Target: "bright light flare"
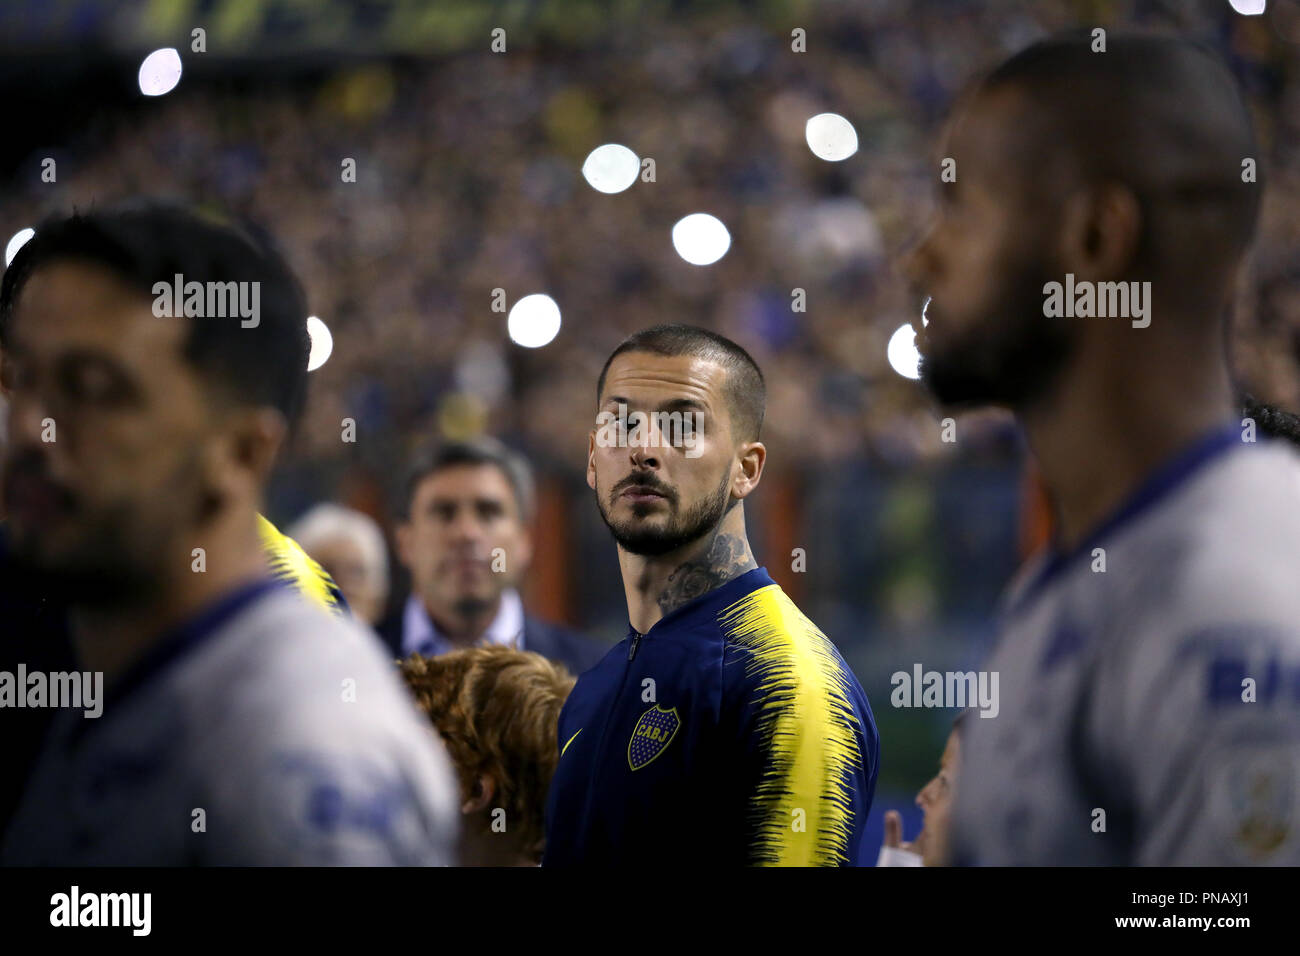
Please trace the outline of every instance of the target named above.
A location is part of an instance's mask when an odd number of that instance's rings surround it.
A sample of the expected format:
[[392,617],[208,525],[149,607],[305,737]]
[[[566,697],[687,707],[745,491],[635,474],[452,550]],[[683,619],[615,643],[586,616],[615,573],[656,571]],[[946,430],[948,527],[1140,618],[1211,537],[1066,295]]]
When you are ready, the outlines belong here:
[[805,135],[808,146],[818,158],[833,162],[843,161],[856,153],[859,145],[857,134],[851,122],[841,115],[833,113],[823,113],[812,117],[806,122]]
[[331,355],[333,347],[333,341],[332,334],[324,322],[318,317],[313,315],[307,318],[307,329],[311,343],[307,371],[314,371],[324,365]]
[[556,337],[561,326],[561,312],[555,301],[548,295],[539,293],[526,296],[517,301],[509,312],[507,323],[509,337],[515,344],[528,348],[539,348],[548,344]]
[[5,265],[7,268],[17,253],[35,234],[35,230],[29,227],[20,230],[12,236],[6,247],[5,254]]
[[921,357],[915,345],[915,334],[910,324],[903,324],[893,333],[887,345],[887,360],[896,373],[908,379],[916,380],[920,378],[919,368]]
[[603,193],[610,194],[622,192],[634,184],[640,171],[640,159],[631,149],[618,144],[605,144],[594,149],[588,156],[582,168],[583,177],[595,189]]
[[139,88],[145,96],[161,96],[173,90],[179,83],[182,72],[182,66],[180,56],[175,48],[163,48],[150,53],[141,64],[138,75]]
[[672,230],[672,240],[674,248],[683,259],[694,265],[702,266],[709,265],[721,259],[731,247],[731,237],[724,224],[718,218],[706,213],[696,213],[684,217],[675,224]]

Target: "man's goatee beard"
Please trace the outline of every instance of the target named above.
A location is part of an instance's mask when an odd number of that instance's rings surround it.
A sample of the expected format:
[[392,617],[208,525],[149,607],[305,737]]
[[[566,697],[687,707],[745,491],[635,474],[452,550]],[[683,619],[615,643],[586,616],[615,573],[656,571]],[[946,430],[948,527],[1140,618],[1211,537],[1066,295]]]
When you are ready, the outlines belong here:
[[730,475],[724,477],[717,490],[691,508],[679,522],[670,522],[666,528],[659,530],[645,527],[634,530],[620,527],[611,521],[607,508],[597,493],[598,510],[618,545],[626,552],[645,557],[657,557],[693,543],[713,531],[736,502],[731,499],[728,490]]

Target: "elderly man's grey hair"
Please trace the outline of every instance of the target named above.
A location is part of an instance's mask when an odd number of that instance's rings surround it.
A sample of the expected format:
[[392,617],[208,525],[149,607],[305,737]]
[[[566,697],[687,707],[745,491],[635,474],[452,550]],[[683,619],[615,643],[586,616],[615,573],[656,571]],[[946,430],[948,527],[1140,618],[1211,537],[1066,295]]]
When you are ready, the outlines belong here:
[[332,503],[322,503],[310,509],[286,531],[310,555],[323,542],[340,537],[353,541],[361,551],[371,584],[386,594],[389,584],[389,575],[387,551],[383,532],[374,520],[362,512]]

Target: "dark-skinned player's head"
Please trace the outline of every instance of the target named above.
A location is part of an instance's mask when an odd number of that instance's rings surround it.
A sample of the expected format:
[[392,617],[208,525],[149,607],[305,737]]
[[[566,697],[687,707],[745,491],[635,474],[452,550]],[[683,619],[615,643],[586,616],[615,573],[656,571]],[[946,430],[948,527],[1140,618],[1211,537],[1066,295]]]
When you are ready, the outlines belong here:
[[589,437],[588,484],[595,490],[599,511],[619,544],[630,553],[649,556],[666,554],[703,538],[717,527],[727,513],[758,486],[766,453],[759,439],[765,408],[765,386],[762,373],[750,355],[733,341],[707,330],[687,325],[661,325],[635,333],[618,346],[607,361],[597,385],[597,422]]
[[[996,404],[1019,410],[1044,400],[1080,355],[1107,356],[1149,345],[1155,337],[1178,336],[1189,349],[1222,348],[1221,326],[1239,263],[1254,234],[1260,184],[1243,181],[1243,160],[1257,156],[1251,124],[1232,76],[1214,56],[1190,41],[1164,36],[1109,34],[1104,52],[1095,52],[1091,33],[1042,40],[1004,63],[965,92],[945,129],[940,155],[955,160],[955,182],[940,182],[937,219],[904,264],[910,282],[929,299],[926,328],[918,330],[922,378],[940,401],[949,406]],[[1151,325],[1141,329],[1122,318],[1047,317],[1044,285],[1065,282],[1068,273],[1078,282],[1150,282]]]
[[[16,555],[66,584],[79,604],[135,600],[151,592],[178,561],[188,569],[192,548],[203,546],[203,530],[228,515],[246,512],[251,520],[277,451],[298,415],[304,398],[309,344],[303,291],[267,238],[176,204],[150,200],[49,219],[14,257],[0,285],[0,343],[10,416],[3,492]],[[232,300],[201,295],[200,316],[168,315],[155,287],[173,284],[178,274],[186,284],[244,283],[246,314],[229,314]]]

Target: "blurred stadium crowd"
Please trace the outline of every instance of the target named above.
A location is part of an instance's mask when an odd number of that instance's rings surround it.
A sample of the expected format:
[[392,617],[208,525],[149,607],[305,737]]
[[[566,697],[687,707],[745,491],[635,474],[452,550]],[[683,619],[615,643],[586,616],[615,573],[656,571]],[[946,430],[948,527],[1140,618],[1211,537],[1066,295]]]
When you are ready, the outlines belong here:
[[[975,660],[996,595],[1021,557],[1022,453],[1010,420],[988,414],[962,419],[956,444],[941,443],[937,416],[918,387],[889,368],[887,339],[917,308],[891,270],[892,259],[919,230],[938,167],[925,162],[940,117],[972,74],[1038,37],[1081,22],[1177,25],[1225,53],[1253,99],[1269,185],[1252,279],[1242,290],[1235,357],[1244,383],[1260,398],[1299,410],[1300,255],[1300,13],[1288,43],[1274,21],[1236,16],[1225,1],[960,0],[874,3],[766,4],[761,11],[661,5],[659,15],[566,42],[561,30],[533,43],[526,28],[510,33],[507,53],[490,53],[487,37],[438,58],[306,56],[292,62],[232,62],[213,44],[206,55],[183,55],[189,73],[175,92],[158,100],[109,102],[72,141],[36,148],[5,185],[0,212],[11,233],[51,212],[147,192],[207,203],[265,224],[277,236],[334,338],[333,357],[314,374],[304,424],[267,509],[282,527],[318,501],[339,501],[371,514],[390,532],[399,479],[415,451],[435,439],[490,433],[528,454],[539,474],[541,502],[531,600],[540,611],[612,641],[627,625],[613,551],[582,479],[597,375],[606,356],[631,331],[668,320],[708,325],[750,349],[768,377],[770,469],[752,519],[758,559],[837,643],[873,698],[888,693],[872,648],[906,642],[935,667]],[[500,287],[510,302],[543,291],[560,305],[564,324],[553,343],[533,351],[512,345],[491,296]],[[579,172],[588,151],[612,141],[655,160],[655,178],[614,196],[592,191]],[[673,222],[696,210],[719,216],[733,235],[730,253],[709,268],[684,263],[668,239]],[[820,161],[804,143],[805,120],[828,109],[847,115],[857,129],[861,150],[843,164]],[[913,751],[928,763],[951,715],[936,715],[935,739],[909,748],[883,707],[880,728],[893,745],[881,786],[914,789],[921,768],[907,764]],[[59,160],[57,185],[39,180],[40,157]],[[809,573],[792,573],[788,554],[804,547]],[[790,29],[807,30],[807,53],[791,52]],[[356,183],[341,182],[340,162],[356,159]],[[340,440],[342,419],[356,420],[356,442]],[[807,312],[791,310],[794,289],[806,290]]]

